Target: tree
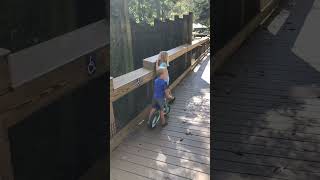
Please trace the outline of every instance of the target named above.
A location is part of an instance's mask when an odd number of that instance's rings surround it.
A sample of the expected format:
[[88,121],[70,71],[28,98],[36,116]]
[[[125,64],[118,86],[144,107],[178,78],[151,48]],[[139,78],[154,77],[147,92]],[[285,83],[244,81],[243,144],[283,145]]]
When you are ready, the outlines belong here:
[[131,29],[129,21],[128,9],[128,5],[127,0],[111,0],[110,4],[111,8],[110,25],[110,34],[111,44],[110,48],[111,70],[111,75],[115,77],[134,70],[132,50],[132,44]]
[[208,26],[210,22],[210,7],[209,0],[128,0],[129,14],[132,19],[139,23],[144,22],[149,24],[153,24],[155,18],[162,20],[169,19],[173,19],[176,14],[180,16],[184,14],[188,14],[189,12],[193,12],[195,21]]

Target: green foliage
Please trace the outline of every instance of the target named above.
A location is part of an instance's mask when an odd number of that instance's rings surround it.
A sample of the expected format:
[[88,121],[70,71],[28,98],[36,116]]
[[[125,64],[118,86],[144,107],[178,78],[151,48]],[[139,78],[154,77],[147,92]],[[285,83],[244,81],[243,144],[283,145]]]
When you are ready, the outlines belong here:
[[162,20],[169,19],[173,19],[175,15],[181,16],[190,12],[194,12],[194,20],[196,23],[200,23],[208,26],[210,22],[210,7],[209,0],[128,0],[128,5],[130,17],[138,23],[142,22],[150,24],[153,24],[154,19],[157,18]]

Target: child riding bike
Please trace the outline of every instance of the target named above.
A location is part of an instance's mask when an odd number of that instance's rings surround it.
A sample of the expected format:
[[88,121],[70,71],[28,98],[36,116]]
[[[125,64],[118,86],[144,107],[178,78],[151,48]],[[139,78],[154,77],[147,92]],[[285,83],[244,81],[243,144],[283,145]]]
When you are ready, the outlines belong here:
[[[165,82],[166,81],[168,87],[169,87],[169,75],[167,67],[169,66],[168,57],[168,53],[165,51],[161,51],[159,54],[159,56],[156,62],[156,71],[160,70],[158,69],[163,69],[164,71],[165,80],[164,78]],[[166,99],[167,97],[168,101],[173,102],[175,99],[176,98],[172,96],[171,92],[172,91],[168,88],[168,93],[166,95]]]
[[161,123],[163,127],[167,125],[167,123],[165,119],[164,114],[165,96],[168,95],[169,95],[168,89],[167,82],[165,81],[167,77],[166,78],[165,70],[160,68],[160,69],[157,70],[157,77],[154,82],[154,91],[152,103],[152,107],[149,115],[149,119],[151,119],[151,117],[156,110],[157,109],[159,108],[160,114]]

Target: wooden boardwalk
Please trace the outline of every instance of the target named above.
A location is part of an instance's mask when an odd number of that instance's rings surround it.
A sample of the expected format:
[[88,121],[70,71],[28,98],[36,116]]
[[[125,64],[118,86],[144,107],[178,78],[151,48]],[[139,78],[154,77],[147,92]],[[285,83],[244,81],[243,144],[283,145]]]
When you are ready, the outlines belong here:
[[320,180],[320,50],[319,46],[320,38],[319,32],[320,0],[290,0],[281,5],[278,15],[274,17],[268,26],[257,30],[232,58],[215,76],[215,88],[213,102],[214,109],[213,132],[213,141],[212,145],[213,157],[211,164],[213,170],[212,175],[215,180],[245,180],[276,179],[299,180]]
[[187,179],[198,180],[210,180],[210,60],[208,55],[176,88],[173,92],[176,97],[175,103],[171,106],[171,110],[168,120],[168,125],[163,128],[159,126],[152,130],[148,129],[145,125],[134,132],[117,147],[111,154],[111,180],[146,180],[150,179],[163,180],[183,180]]

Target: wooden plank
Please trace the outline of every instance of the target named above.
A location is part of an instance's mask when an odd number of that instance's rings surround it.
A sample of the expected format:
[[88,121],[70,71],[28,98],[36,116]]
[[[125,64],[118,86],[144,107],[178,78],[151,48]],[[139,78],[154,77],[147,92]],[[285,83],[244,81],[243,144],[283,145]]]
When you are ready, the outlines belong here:
[[153,71],[148,70],[144,68],[141,68],[136,70],[118,77],[113,79],[113,84],[114,88],[113,92],[111,96],[111,100],[112,102],[127,94],[137,88],[143,85],[153,79],[155,75]]
[[271,178],[258,176],[250,174],[245,174],[237,172],[234,172],[226,170],[222,171],[220,170],[213,170],[213,177],[214,179],[231,180],[280,180],[277,178]]
[[136,141],[125,141],[121,144],[131,146],[129,147],[134,147],[143,149],[159,153],[162,153],[169,156],[173,156],[181,159],[185,159],[191,161],[201,163],[208,165],[210,165],[210,157],[202,155],[196,154],[195,154],[192,152],[183,151],[167,147],[162,146],[155,144],[147,143],[149,142],[134,140]]
[[111,140],[110,138],[110,153],[125,139],[128,135],[139,127],[140,127],[142,123],[148,116],[148,114],[150,110],[151,106],[148,106],[137,116],[133,119],[124,127],[114,135],[114,138],[113,136]]
[[9,180],[13,180],[13,168],[11,158],[10,145],[8,137],[8,133],[7,130],[4,125],[0,122],[0,179]]
[[14,53],[9,55],[8,60],[10,71],[9,69],[11,80],[11,86],[15,88],[23,84],[39,77],[45,74],[66,64],[76,60],[85,55],[91,52],[101,48],[107,46],[107,26],[105,20],[101,20],[71,32],[42,43],[36,45]]
[[303,152],[305,151],[312,152],[316,152],[320,153],[320,144],[313,144],[315,143],[297,141],[284,139],[278,139],[266,137],[262,137],[250,135],[237,134],[229,133],[223,133],[215,132],[215,141],[237,142],[240,143],[253,144],[263,146],[267,146],[272,147],[276,149],[278,148],[281,149],[289,149],[292,151],[299,151]]
[[289,170],[284,167],[282,169],[277,167],[268,166],[262,165],[252,164],[237,162],[232,161],[220,160],[215,159],[213,162],[219,164],[219,166],[215,166],[215,170],[227,170],[235,172],[238,172],[242,174],[249,174],[258,176],[263,177],[273,178],[286,179],[290,180],[293,179],[306,179],[315,180],[320,178],[319,174],[315,174],[303,172]]
[[300,152],[281,149],[275,149],[271,147],[267,146],[261,146],[242,143],[230,142],[224,142],[220,141],[218,142],[214,142],[216,150],[221,150],[230,151],[241,155],[242,152],[253,154],[257,154],[267,156],[271,156],[275,157],[291,159],[300,161],[307,162],[319,163],[320,161],[318,153],[312,152],[304,153],[306,152]]
[[[169,174],[169,173],[176,176],[182,177],[187,179],[200,180],[209,180],[210,178],[208,174],[193,170],[184,168],[179,166],[169,164],[161,161],[157,161],[143,157],[132,154],[121,152],[121,155],[118,151],[114,153],[112,158],[114,158],[113,161],[116,159],[124,160],[133,163],[143,166],[147,166],[150,168],[159,170]],[[115,162],[111,163],[114,164],[114,163]]]
[[220,157],[220,159],[222,159],[230,161],[241,162],[243,163],[252,162],[259,165],[271,166],[275,168],[273,169],[284,167],[287,169],[294,171],[300,171],[308,173],[318,173],[319,175],[319,163],[301,161],[297,160],[290,159],[271,156],[267,156],[256,154],[252,154],[244,152],[241,152],[241,154],[230,151],[220,150],[213,149],[213,153],[214,153],[216,157]]
[[114,103],[110,102],[110,137],[113,137],[114,134],[116,134],[116,129],[117,131],[116,127],[115,118],[113,108],[113,104]]
[[155,180],[171,179],[172,180],[185,180],[189,178],[185,178],[168,173],[158,170],[144,166],[138,165],[138,164],[122,160],[111,158],[112,161],[111,168],[115,168],[127,171],[128,172],[141,176],[142,176]]
[[85,55],[77,60],[67,64],[37,79],[27,83],[11,92],[4,95],[0,97],[1,104],[0,105],[0,121],[2,121],[7,128],[11,126],[22,120],[33,112],[50,103],[60,97],[67,92],[69,92],[73,89],[81,86],[86,83],[90,80],[98,77],[104,74],[107,70],[106,66],[107,62],[107,57],[106,55],[107,47],[100,49],[95,52],[97,57],[96,66],[97,67],[96,72],[92,75],[88,75],[87,66],[87,59]]
[[[178,58],[179,57],[195,48],[204,43],[208,43],[210,39],[209,37],[204,37],[204,38],[193,40],[191,44],[185,44],[169,50],[167,51],[169,56],[169,62],[170,62]],[[151,57],[146,58],[143,60],[143,64],[144,68],[152,70],[156,69],[155,68],[155,63],[158,57],[158,54]]]
[[169,164],[179,166],[183,168],[185,168],[189,170],[193,170],[204,173],[209,174],[210,174],[210,166],[206,164],[195,162],[185,159],[183,159],[179,157],[172,156],[165,154],[152,151],[144,149],[139,147],[131,146],[125,144],[121,144],[117,149],[122,155],[121,151],[122,152],[135,155],[146,158],[156,161],[158,161]]
[[151,144],[163,146],[169,148],[173,148],[179,150],[188,152],[192,152],[195,154],[197,154],[210,157],[210,151],[209,149],[205,149],[194,146],[191,145],[187,143],[187,144],[180,143],[179,140],[177,141],[165,139],[158,139],[142,136],[131,136],[126,139],[126,140],[140,141],[146,142]]
[[116,168],[111,167],[110,170],[111,171],[110,175],[110,179],[113,180],[123,180],[127,179],[144,180],[150,180],[152,179],[142,176],[132,173],[128,172],[127,171]]
[[148,132],[144,133],[139,133],[135,135],[140,136],[142,136],[148,138],[153,138],[166,141],[167,140],[171,141],[170,142],[178,144],[182,144],[194,147],[200,148],[206,150],[206,149],[209,150],[210,148],[210,143],[207,142],[194,140],[195,139],[184,138],[181,136],[177,136],[170,134],[171,135],[160,133],[155,133]]
[[10,83],[10,78],[8,68],[8,60],[7,58],[10,53],[10,51],[6,49],[0,48],[0,96],[1,96],[9,91]]

